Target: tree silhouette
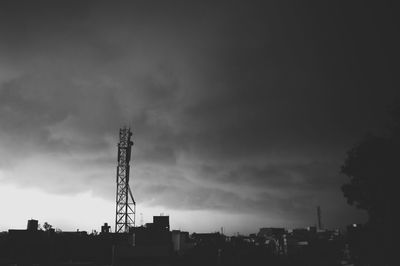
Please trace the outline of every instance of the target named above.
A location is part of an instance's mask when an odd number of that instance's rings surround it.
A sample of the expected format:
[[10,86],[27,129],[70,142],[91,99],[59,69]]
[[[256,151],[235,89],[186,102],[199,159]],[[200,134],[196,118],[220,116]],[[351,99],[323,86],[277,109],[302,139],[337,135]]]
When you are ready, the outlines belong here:
[[363,252],[364,262],[360,265],[390,265],[388,258],[394,245],[394,239],[390,230],[395,228],[394,219],[399,198],[396,185],[400,175],[400,106],[392,110],[392,122],[388,129],[388,133],[384,136],[369,135],[350,150],[340,171],[350,178],[350,182],[343,185],[342,190],[349,204],[367,211],[369,218],[368,222],[364,231],[364,242]]
[[394,181],[399,174],[398,165],[399,167],[399,159],[396,150],[400,151],[399,147],[396,147],[391,139],[374,136],[368,136],[367,138],[352,149],[347,153],[347,157],[342,168],[342,173],[346,174],[350,178],[350,182],[342,186],[342,190],[350,205],[354,205],[358,208],[366,210],[369,215],[369,222],[378,224],[382,223],[391,212],[390,206],[393,204],[393,196],[395,196],[391,190],[394,188]]
[[43,227],[45,231],[49,231],[52,227],[53,226],[48,223],[46,221],[43,225]]

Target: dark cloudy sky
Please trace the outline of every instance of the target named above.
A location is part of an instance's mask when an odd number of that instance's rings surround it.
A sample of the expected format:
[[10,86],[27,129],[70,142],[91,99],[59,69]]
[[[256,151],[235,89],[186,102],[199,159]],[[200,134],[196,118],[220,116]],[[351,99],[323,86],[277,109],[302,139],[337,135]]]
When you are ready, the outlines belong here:
[[137,221],[149,222],[152,215],[170,214],[172,228],[193,231],[215,231],[224,226],[229,235],[236,232],[250,233],[267,226],[301,227],[316,224],[316,206],[321,205],[324,224],[330,228],[366,220],[364,214],[347,205],[339,187],[348,179],[339,173],[346,151],[369,131],[379,131],[387,121],[387,109],[398,97],[398,32],[395,9],[391,4],[380,1],[370,5],[363,1],[290,1],[59,1],[0,1],[0,230],[25,226],[27,218],[38,218],[64,230],[97,229],[104,221],[114,225],[116,157],[119,127],[125,124],[133,127],[134,141],[131,184],[137,203]]

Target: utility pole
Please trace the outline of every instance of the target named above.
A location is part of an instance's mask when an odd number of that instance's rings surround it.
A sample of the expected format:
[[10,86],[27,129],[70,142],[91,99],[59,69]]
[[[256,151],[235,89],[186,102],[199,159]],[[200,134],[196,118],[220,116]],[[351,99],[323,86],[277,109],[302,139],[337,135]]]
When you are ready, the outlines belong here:
[[318,225],[318,229],[320,230],[322,229],[321,214],[321,210],[320,206],[317,206],[317,213]]

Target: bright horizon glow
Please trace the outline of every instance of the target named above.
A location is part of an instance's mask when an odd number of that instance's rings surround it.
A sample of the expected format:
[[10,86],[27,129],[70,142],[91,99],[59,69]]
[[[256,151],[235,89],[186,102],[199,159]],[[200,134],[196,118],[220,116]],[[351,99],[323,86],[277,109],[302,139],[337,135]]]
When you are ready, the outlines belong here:
[[[26,229],[28,219],[37,219],[41,225],[46,222],[63,231],[76,231],[77,229],[90,233],[95,229],[98,233],[102,224],[106,222],[111,226],[111,230],[114,231],[115,207],[115,203],[96,197],[90,192],[86,192],[73,195],[57,195],[45,193],[35,188],[18,188],[13,185],[2,185],[0,188],[0,210],[3,214],[0,221],[0,231],[6,231],[9,229]],[[262,218],[257,220],[249,219],[249,215],[228,214],[215,211],[193,211],[171,210],[161,207],[151,207],[144,204],[141,206],[137,206],[136,221],[136,225],[140,227],[143,213],[143,224],[152,222],[152,217],[161,214],[170,216],[170,226],[171,230],[178,230],[201,233],[204,232],[215,232],[220,231],[222,226],[226,235],[233,235],[239,233],[244,234],[255,233],[262,227],[268,226],[269,223],[275,223],[279,222]],[[28,200],[17,200],[19,195],[23,195],[23,198]],[[14,202],[10,205],[11,200]],[[241,230],[234,230],[238,228]]]
[[[89,233],[93,230],[99,231],[102,224],[106,221],[114,231],[115,203],[94,196],[89,192],[81,193],[72,196],[66,195],[52,195],[33,188],[25,189],[18,188],[12,185],[4,185],[0,187],[0,211],[10,215],[3,215],[0,224],[0,231],[5,231],[9,229],[26,229],[27,220],[32,219],[39,220],[39,224],[46,222],[50,223],[54,228],[58,228],[64,231],[75,231],[78,229]],[[146,223],[152,222],[152,217],[161,214],[170,216],[171,230],[176,230],[191,231],[192,227],[187,224],[197,224],[198,228],[197,232],[220,231],[220,226],[226,218],[224,214],[219,214],[215,213],[211,216],[209,216],[210,211],[166,211],[166,209],[161,207],[151,207],[147,206],[142,208],[137,208],[136,221],[137,226],[141,226],[141,212],[143,215],[143,222]],[[29,201],[15,201],[17,195],[22,195]],[[199,220],[199,217],[213,217],[211,224],[209,219],[205,219]],[[234,218],[243,220],[244,218],[237,215],[230,215]],[[224,232],[230,232],[235,233],[227,226]],[[10,204],[10,199],[14,200],[13,204]],[[184,223],[178,221],[185,221]]]
[[99,231],[102,224],[106,222],[113,226],[113,215],[114,207],[112,203],[97,197],[93,197],[92,192],[86,192],[73,195],[57,195],[45,193],[35,188],[18,188],[12,185],[2,185],[0,188],[0,209],[3,214],[0,223],[0,231],[11,229],[25,229],[27,224],[27,220],[32,219],[39,220],[39,224],[47,222],[55,228],[59,228],[63,231],[75,231],[78,229],[89,233],[93,230]]

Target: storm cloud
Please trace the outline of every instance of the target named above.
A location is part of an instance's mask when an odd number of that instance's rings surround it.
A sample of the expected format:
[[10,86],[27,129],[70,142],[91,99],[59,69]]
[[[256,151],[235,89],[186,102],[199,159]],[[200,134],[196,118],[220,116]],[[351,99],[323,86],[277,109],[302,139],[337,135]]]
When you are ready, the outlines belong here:
[[168,210],[208,210],[231,214],[247,214],[249,220],[269,216],[292,225],[297,220],[299,226],[315,223],[315,207],[320,204],[331,219],[326,223],[331,226],[341,226],[361,218],[360,214],[347,207],[339,187],[346,179],[338,174],[346,151],[368,131],[378,130],[384,126],[387,108],[398,96],[394,70],[395,18],[389,6],[373,6],[336,2],[332,4],[287,2],[257,2],[231,1],[191,3],[184,1],[112,1],[2,1],[0,12],[0,182],[25,187],[37,187],[45,193],[72,195],[90,190],[96,196],[113,202],[115,190],[116,149],[118,128],[126,124],[133,129],[134,139],[131,185],[139,206],[159,206]]

